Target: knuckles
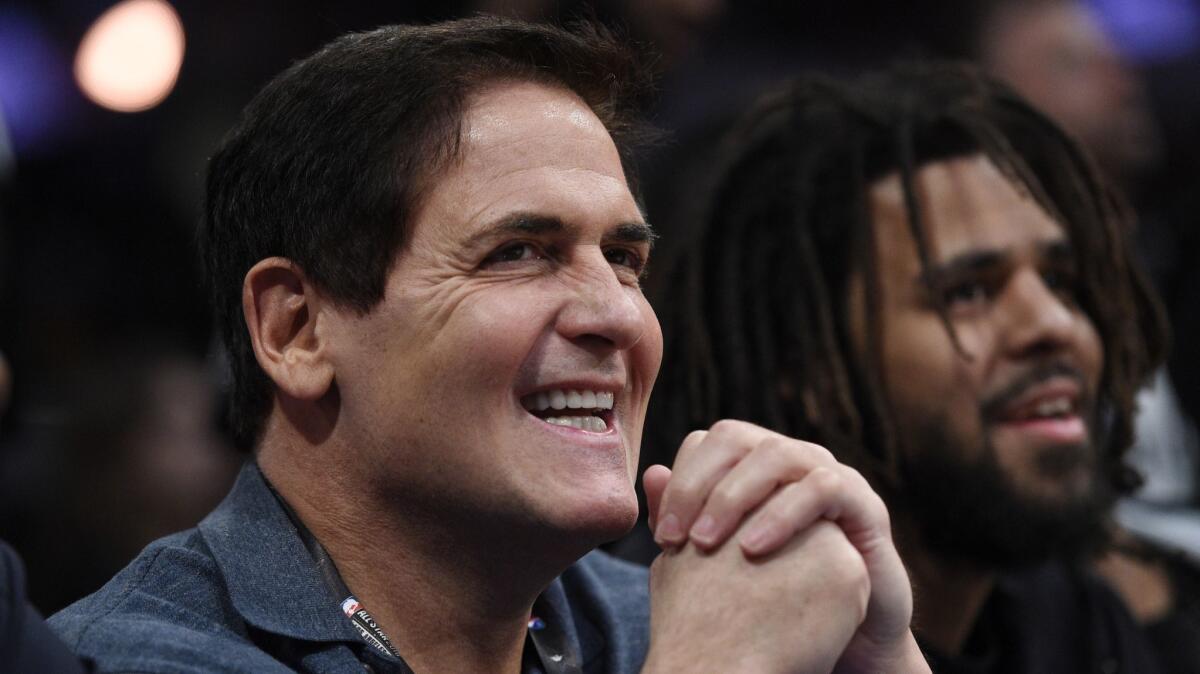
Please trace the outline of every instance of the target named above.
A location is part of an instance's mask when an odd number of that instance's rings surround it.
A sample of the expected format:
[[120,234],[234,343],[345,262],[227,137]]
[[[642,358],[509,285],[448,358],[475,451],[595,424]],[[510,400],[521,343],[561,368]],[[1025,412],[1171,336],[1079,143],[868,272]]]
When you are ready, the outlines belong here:
[[715,486],[710,493],[706,503],[706,510],[718,512],[724,512],[739,501],[737,486],[731,484],[727,481],[722,481]]
[[830,497],[843,492],[846,487],[846,480],[836,470],[822,466],[814,468],[810,471],[806,480],[810,482],[815,490],[823,496]]
[[[688,435],[683,444],[684,447],[696,447],[702,444],[708,447],[719,447],[734,454],[742,456],[754,452],[787,459],[797,465],[806,467],[837,464],[837,459],[828,449],[820,445],[791,438],[748,422],[734,419],[723,419],[716,422],[706,431],[694,431]],[[701,441],[693,443],[693,438],[699,433],[705,434]]]
[[708,430],[708,434],[723,441],[727,441],[731,437],[736,437],[748,434],[757,435],[767,431],[764,429],[748,422],[732,419],[721,419],[714,423]]
[[683,440],[677,453],[676,461],[684,459],[692,454],[703,442],[708,434],[708,431],[700,430],[696,430],[689,433]]
[[[671,510],[687,521],[701,509],[718,514],[736,508],[743,499],[744,480],[716,480],[714,485],[701,471],[693,470],[688,466],[722,463],[728,468],[740,462],[752,461],[760,473],[782,485],[801,482],[823,502],[840,501],[852,510],[855,519],[869,527],[882,529],[890,538],[890,516],[883,501],[860,472],[839,462],[833,454],[823,446],[787,437],[748,422],[732,419],[722,419],[705,430],[697,430],[689,434],[682,444],[674,473],[663,495],[663,503],[669,502]],[[719,452],[707,461],[697,461],[696,457],[708,452]],[[764,516],[771,509],[762,509]]]

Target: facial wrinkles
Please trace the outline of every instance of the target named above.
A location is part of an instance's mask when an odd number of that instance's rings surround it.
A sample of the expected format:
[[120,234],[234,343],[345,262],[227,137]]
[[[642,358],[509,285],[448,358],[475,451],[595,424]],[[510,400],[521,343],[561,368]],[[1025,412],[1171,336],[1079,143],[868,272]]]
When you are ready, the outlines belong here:
[[[534,303],[558,302],[563,296],[576,296],[592,312],[636,311],[641,292],[635,280],[624,282],[604,256],[604,243],[578,242],[560,244],[554,252],[538,252],[551,257],[514,270],[492,271],[478,269],[478,263],[489,251],[479,250],[460,255],[438,255],[437,251],[411,251],[410,256],[418,269],[425,267],[417,282],[389,291],[403,294],[408,297],[414,313],[432,331],[440,330],[456,312],[474,301],[488,302],[487,293],[493,289],[523,289],[527,292],[524,301]],[[439,265],[422,265],[418,255],[441,261]],[[614,301],[629,305],[624,307],[608,306]],[[629,271],[631,280],[635,272]]]
[[[388,288],[405,296],[412,313],[406,320],[418,319],[425,334],[436,334],[460,311],[477,302],[488,302],[489,289],[528,289],[524,302],[560,301],[554,293],[565,285],[598,311],[609,296],[603,285],[620,282],[602,253],[603,241],[564,240],[564,236],[529,237],[533,245],[560,248],[553,252],[564,259],[547,259],[544,264],[532,264],[527,268],[492,273],[478,268],[493,246],[505,243],[503,238],[477,246],[467,246],[471,234],[515,211],[548,212],[567,219],[597,217],[593,214],[570,211],[585,192],[592,211],[610,213],[631,210],[630,219],[640,219],[622,177],[591,169],[550,161],[532,168],[513,155],[511,145],[530,140],[505,117],[494,115],[473,116],[461,162],[449,170],[442,180],[454,189],[437,194],[416,218],[436,226],[412,242],[399,263],[411,265],[416,274],[407,274],[404,288]],[[575,126],[590,130],[599,125],[571,113],[590,114],[585,107],[566,104],[547,104],[543,116],[565,119]],[[462,204],[482,204],[472,212],[462,213]],[[544,172],[531,180],[530,172]],[[531,183],[539,186],[534,192],[528,190]],[[465,227],[455,227],[454,222],[465,222]],[[549,256],[552,252],[544,249],[538,252]]]
[[469,296],[468,271],[452,250],[441,250],[443,241],[440,237],[432,237],[428,240],[414,241],[396,265],[410,267],[413,273],[397,274],[394,278],[404,278],[403,285],[389,285],[385,292],[402,299],[406,314],[403,318],[406,325],[419,326],[422,332],[433,335],[442,330],[463,301]]
[[[638,286],[623,282],[605,258],[601,244],[575,244],[567,254],[571,259],[546,276],[544,292],[548,301],[558,298],[566,298],[560,311],[583,311],[593,316],[602,316],[594,320],[601,322],[621,320],[636,321],[642,324],[643,332],[623,351],[630,351],[642,338],[648,322],[647,316],[648,306]],[[587,366],[589,370],[620,359],[619,353],[615,348],[606,350]],[[610,316],[615,312],[629,312],[634,315],[619,317]],[[573,349],[582,354],[591,352],[586,350]],[[578,302],[578,307],[569,305]]]

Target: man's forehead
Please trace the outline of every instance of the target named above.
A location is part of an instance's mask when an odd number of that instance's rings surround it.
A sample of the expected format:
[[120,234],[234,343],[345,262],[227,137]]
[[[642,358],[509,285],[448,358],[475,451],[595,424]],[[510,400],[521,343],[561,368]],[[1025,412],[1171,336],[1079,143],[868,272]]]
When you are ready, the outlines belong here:
[[[467,147],[485,148],[504,144],[537,142],[552,135],[567,132],[579,133],[598,139],[609,139],[607,130],[597,116],[577,94],[567,88],[527,81],[511,80],[500,80],[484,86],[470,96],[463,119],[463,139]],[[512,114],[514,107],[520,108],[523,114],[518,118]]]
[[414,226],[414,237],[435,236],[447,241],[471,242],[504,230],[496,224],[510,221],[557,222],[573,226],[587,225],[591,231],[642,221],[641,213],[630,192],[616,146],[601,121],[580,97],[567,88],[514,80],[492,82],[474,93],[463,112],[461,141],[456,160],[431,184],[415,222],[434,223],[433,229]]
[[[1065,235],[1062,227],[1037,202],[1024,187],[1003,173],[984,155],[978,154],[922,164],[913,174],[913,187],[930,257],[935,261],[979,250],[1001,251],[1063,239]],[[881,178],[871,185],[869,194],[872,220],[879,250],[892,258],[908,258],[914,266],[917,262],[916,248],[912,238],[908,210],[899,173],[894,172]]]
[[531,83],[509,83],[511,91],[506,89],[498,91],[493,88],[504,85],[493,85],[475,95],[467,109],[468,114],[464,120],[466,141],[478,144],[504,141],[517,132],[510,117],[495,112],[490,104],[496,96],[531,99],[529,104],[542,120],[564,120],[579,130],[586,132],[606,132],[600,121],[585,103],[568,89],[554,89],[563,96],[548,101],[539,96],[535,98],[529,88],[545,91],[547,87]]
[[469,189],[493,181],[548,166],[591,174],[593,179],[617,179],[621,188],[627,189],[620,157],[615,144],[601,120],[576,93],[564,87],[526,81],[502,80],[487,85],[472,94],[464,113],[458,165],[462,169],[455,178],[460,180],[465,176],[472,179],[462,187]]

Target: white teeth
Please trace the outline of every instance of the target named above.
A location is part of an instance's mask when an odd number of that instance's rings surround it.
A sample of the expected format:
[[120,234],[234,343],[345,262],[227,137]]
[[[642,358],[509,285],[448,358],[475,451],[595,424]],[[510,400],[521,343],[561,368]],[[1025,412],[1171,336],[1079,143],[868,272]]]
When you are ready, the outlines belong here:
[[603,419],[593,416],[561,416],[559,417],[548,417],[543,420],[550,424],[574,428],[587,431],[600,433],[605,431],[607,427]]
[[582,397],[579,391],[573,390],[569,390],[566,395],[566,403],[568,408],[573,409],[578,409],[582,407]]
[[1060,397],[1040,402],[1036,407],[1034,411],[1037,417],[1050,417],[1064,415],[1071,412],[1072,405],[1070,400],[1064,397]]
[[612,392],[586,390],[569,390],[558,389],[549,391],[545,391],[525,397],[522,402],[527,409],[536,412],[552,409],[558,410],[565,409],[588,409],[611,410],[614,404],[614,396]]

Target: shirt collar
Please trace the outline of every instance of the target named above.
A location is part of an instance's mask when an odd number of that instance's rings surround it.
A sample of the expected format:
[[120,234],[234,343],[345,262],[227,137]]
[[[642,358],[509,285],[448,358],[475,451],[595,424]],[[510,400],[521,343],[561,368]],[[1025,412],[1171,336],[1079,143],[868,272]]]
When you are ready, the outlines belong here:
[[[310,642],[349,642],[359,647],[366,646],[338,605],[342,599],[331,594],[313,557],[305,547],[297,530],[270,488],[256,463],[251,459],[242,469],[231,491],[220,505],[199,524],[198,528],[223,575],[233,606],[247,623],[268,632]],[[539,597],[537,608],[548,623],[561,630],[561,654],[586,666],[600,655],[602,640],[587,620],[578,625],[560,576]]]
[[249,460],[241,471],[231,492],[218,507],[199,524],[198,528],[223,575],[234,607],[246,622],[262,630],[301,640],[320,642],[339,641],[357,643],[361,640],[339,607],[340,598],[333,597],[325,584],[315,561],[304,546],[294,526],[270,489],[256,463]]

